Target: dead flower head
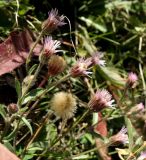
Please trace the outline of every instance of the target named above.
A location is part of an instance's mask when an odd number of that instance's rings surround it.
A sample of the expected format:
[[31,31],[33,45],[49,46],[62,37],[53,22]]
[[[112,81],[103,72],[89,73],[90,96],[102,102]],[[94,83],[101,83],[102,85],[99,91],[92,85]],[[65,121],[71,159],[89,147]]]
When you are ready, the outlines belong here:
[[60,92],[56,93],[53,97],[51,101],[51,109],[54,110],[55,114],[64,120],[67,119],[65,120],[69,119],[74,116],[74,114],[76,110],[76,100],[72,94],[71,93],[63,92]]

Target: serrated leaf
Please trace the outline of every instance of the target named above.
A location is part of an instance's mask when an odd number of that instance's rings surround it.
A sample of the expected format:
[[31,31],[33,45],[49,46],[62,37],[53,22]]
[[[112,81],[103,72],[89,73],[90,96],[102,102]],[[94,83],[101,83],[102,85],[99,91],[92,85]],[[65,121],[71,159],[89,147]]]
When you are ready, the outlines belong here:
[[29,129],[32,136],[33,132],[31,125],[28,120],[24,117],[21,118],[22,120]]

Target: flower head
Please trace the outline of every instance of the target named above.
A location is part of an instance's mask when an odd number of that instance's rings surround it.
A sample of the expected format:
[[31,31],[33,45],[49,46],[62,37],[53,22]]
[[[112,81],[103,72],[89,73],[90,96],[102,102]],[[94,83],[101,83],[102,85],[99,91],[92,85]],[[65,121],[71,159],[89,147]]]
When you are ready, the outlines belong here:
[[127,81],[127,85],[130,87],[134,88],[136,85],[138,78],[136,74],[132,72],[131,71],[128,75]]
[[113,98],[112,97],[111,94],[106,90],[104,89],[100,90],[101,89],[97,90],[93,97],[91,99],[88,104],[89,108],[93,110],[94,111],[98,112],[105,108],[106,107],[112,107],[115,105],[111,104],[115,101],[111,99]]
[[75,65],[71,68],[70,72],[72,77],[75,77],[87,75],[90,73],[92,72],[87,71],[89,67],[91,64],[92,63],[90,58],[84,59],[85,58],[80,58]]
[[141,153],[137,160],[145,160],[146,158],[146,151],[142,152]]
[[110,138],[111,143],[115,145],[123,143],[124,144],[128,143],[129,141],[128,142],[127,128],[123,127],[122,128],[116,135],[115,135]]
[[66,62],[65,61],[62,57],[57,55],[52,55],[54,56],[51,56],[48,62],[48,71],[49,75],[53,75],[52,76],[56,75],[60,73],[64,70],[66,66]]
[[49,57],[53,54],[59,51],[60,50],[55,50],[60,47],[61,44],[62,43],[56,40],[53,40],[51,36],[50,36],[45,39],[44,48],[44,54],[48,56],[46,57]]
[[140,103],[135,106],[131,108],[130,109],[128,113],[126,114],[129,116],[130,116],[134,115],[135,118],[135,115],[141,115],[143,114],[145,110],[144,107],[143,103]]
[[48,13],[48,19],[44,21],[42,25],[42,29],[47,32],[50,33],[57,29],[59,26],[63,26],[65,23],[64,24],[64,19],[65,17],[63,15],[59,16],[58,14],[58,10],[57,9],[53,9],[49,12]]
[[101,52],[97,52],[93,54],[91,58],[92,65],[96,65],[105,66],[106,62],[105,64],[105,60],[100,59],[103,57],[103,53]]
[[63,92],[59,92],[57,93],[53,96],[53,97],[51,101],[51,106],[52,110],[54,110],[56,115],[63,119],[69,119],[74,116],[74,114],[76,110],[76,100],[72,94],[71,93]]

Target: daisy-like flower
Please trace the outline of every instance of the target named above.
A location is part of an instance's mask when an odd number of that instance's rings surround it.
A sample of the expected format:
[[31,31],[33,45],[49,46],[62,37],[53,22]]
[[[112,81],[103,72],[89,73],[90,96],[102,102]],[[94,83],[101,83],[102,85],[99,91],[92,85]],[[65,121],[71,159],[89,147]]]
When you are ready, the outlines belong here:
[[64,19],[65,17],[63,15],[59,16],[58,14],[58,10],[57,9],[53,9],[49,12],[48,13],[48,19],[43,22],[42,27],[42,28],[45,32],[50,33],[57,29],[59,26],[63,26],[65,24]]
[[93,54],[91,58],[92,65],[96,65],[105,66],[106,63],[105,60],[100,59],[103,57],[103,53],[101,52],[97,52]]
[[52,76],[54,76],[60,73],[64,70],[66,66],[66,62],[65,61],[62,57],[57,55],[52,55],[54,56],[51,56],[48,62],[48,74]]
[[70,93],[64,92],[59,92],[55,94],[52,99],[50,105],[51,105],[51,109],[54,110],[55,114],[64,120],[70,119],[70,118],[74,116],[74,114],[76,111],[76,100],[74,96]]
[[127,129],[128,128],[123,127],[122,128],[117,134],[112,136],[110,139],[111,144],[113,145],[117,145],[123,143],[121,144],[125,144],[129,142],[128,140]]
[[146,151],[145,151],[141,153],[137,160],[145,160],[146,158]]
[[96,92],[91,99],[88,104],[89,108],[94,111],[98,112],[105,108],[106,107],[111,107],[115,106],[113,104],[114,100],[112,100],[112,96],[111,95],[107,90],[103,89],[99,90],[101,89],[97,90]]
[[87,71],[89,70],[88,69],[92,62],[91,63],[91,58],[83,59],[85,58],[80,58],[75,65],[71,68],[70,73],[72,77],[85,76],[86,76],[92,72]]
[[49,57],[55,53],[59,52],[61,50],[57,50],[57,48],[59,48],[61,44],[61,42],[56,40],[53,40],[51,36],[45,38],[44,49],[44,54],[48,57]]
[[131,71],[128,75],[127,81],[127,85],[132,88],[134,88],[136,86],[138,78],[136,74],[132,72]]

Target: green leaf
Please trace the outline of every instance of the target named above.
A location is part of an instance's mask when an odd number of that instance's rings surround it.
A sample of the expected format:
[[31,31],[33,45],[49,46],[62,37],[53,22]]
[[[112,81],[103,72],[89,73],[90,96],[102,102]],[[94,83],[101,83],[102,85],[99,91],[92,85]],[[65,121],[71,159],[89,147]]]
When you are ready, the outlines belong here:
[[25,96],[24,97],[22,101],[22,105],[23,105],[29,102],[29,101],[33,101],[34,100],[42,94],[45,90],[46,89],[38,88],[36,89],[35,89],[31,91]]
[[107,28],[106,28],[105,24],[103,24],[100,22],[96,22],[93,20],[89,18],[81,17],[80,16],[80,20],[84,21],[87,25],[88,26],[90,27],[91,26],[100,31],[104,33],[107,32]]
[[18,97],[19,99],[21,96],[21,85],[18,79],[16,77],[15,79],[15,86]]
[[33,132],[31,125],[28,120],[24,117],[21,118],[22,120],[29,129],[32,136]]
[[110,82],[114,85],[116,86],[123,87],[125,86],[125,79],[120,76],[122,75],[119,74],[117,69],[110,67],[103,67],[97,66],[97,70],[103,78],[106,78],[104,79]]
[[6,116],[5,106],[6,107],[5,105],[1,104],[0,105],[0,114],[3,118],[4,120]]

